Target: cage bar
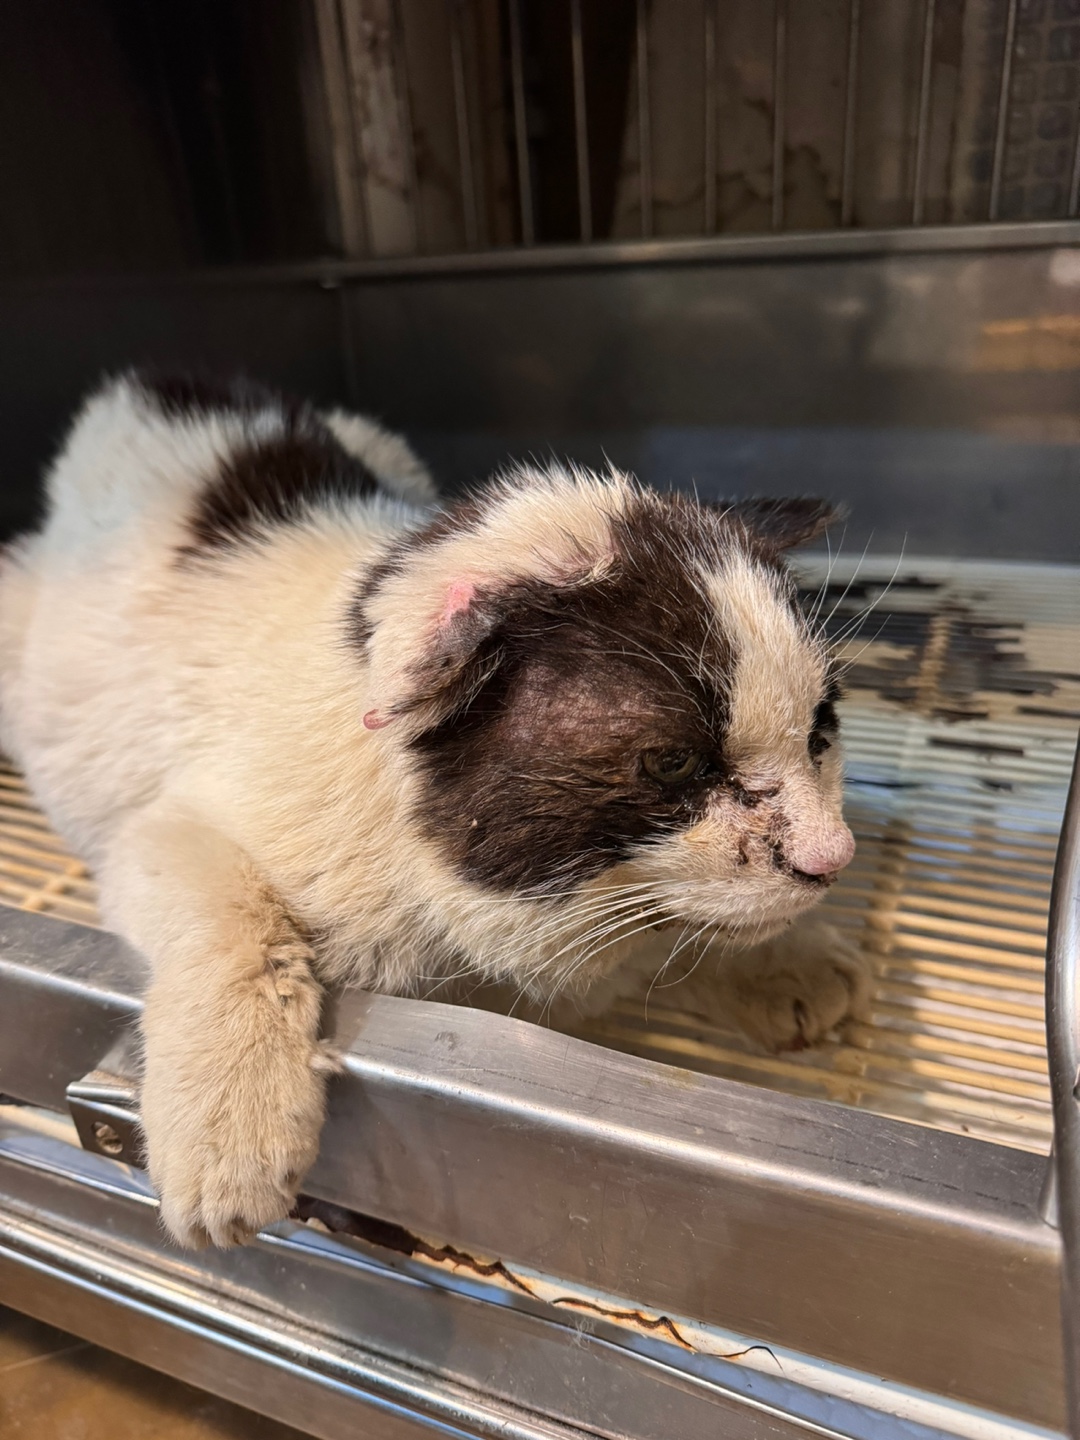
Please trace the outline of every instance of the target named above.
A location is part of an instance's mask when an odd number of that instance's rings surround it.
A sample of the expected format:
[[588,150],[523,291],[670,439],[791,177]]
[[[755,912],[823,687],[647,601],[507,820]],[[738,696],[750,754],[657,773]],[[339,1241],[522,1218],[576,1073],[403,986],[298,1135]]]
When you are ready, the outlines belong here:
[[580,239],[586,243],[592,240],[591,180],[588,149],[588,133],[586,103],[586,89],[581,10],[581,0],[571,0],[571,35],[576,157]]
[[923,222],[924,214],[926,175],[926,163],[929,133],[933,55],[933,37],[936,7],[935,0],[927,0],[925,12],[918,103],[911,223],[916,226]]
[[363,161],[354,125],[350,95],[350,81],[346,66],[347,49],[337,0],[316,0],[316,25],[323,71],[331,144],[331,152],[343,251],[350,258],[366,258],[370,249],[369,238],[370,230],[366,209],[363,179]]
[[508,0],[515,140],[518,179],[520,224],[523,245],[535,244],[535,234],[530,164],[528,145],[522,33],[521,0]]
[[774,15],[773,136],[772,171],[772,227],[774,231],[782,229],[784,222],[784,149],[786,97],[787,0],[775,0]]
[[399,123],[403,138],[408,194],[408,207],[413,235],[413,248],[421,254],[425,249],[423,217],[418,180],[415,140],[409,92],[409,75],[400,0],[389,0],[389,14],[392,52]]
[[854,175],[856,140],[856,111],[858,95],[858,66],[860,31],[860,0],[850,0],[848,36],[848,50],[845,89],[840,222],[842,227],[852,225],[854,209]]
[[704,11],[704,233],[711,235],[717,231],[717,97],[716,14],[714,0],[705,0]]
[[1080,111],[1077,113],[1077,127],[1074,145],[1074,151],[1067,214],[1068,218],[1077,218],[1080,213]]
[[648,52],[648,0],[636,0],[636,60],[638,103],[639,173],[640,228],[642,238],[651,238],[653,232],[652,199],[651,114],[650,108]]
[[450,0],[450,26],[451,56],[459,166],[466,249],[476,249],[479,243],[479,220],[473,161],[472,137],[469,119],[462,25],[462,16],[467,0]]
[[1009,0],[1000,76],[1000,81],[995,132],[991,185],[988,212],[988,220],[995,221],[999,215],[1008,119],[1008,105],[1011,87],[1011,77],[1014,49],[1017,9],[1017,0]]

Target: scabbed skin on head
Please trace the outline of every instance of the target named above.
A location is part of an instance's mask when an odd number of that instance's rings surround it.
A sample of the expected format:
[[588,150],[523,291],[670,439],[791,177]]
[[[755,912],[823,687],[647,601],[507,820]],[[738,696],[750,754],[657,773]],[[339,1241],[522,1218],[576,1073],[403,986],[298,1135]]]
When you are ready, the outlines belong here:
[[352,638],[367,650],[371,701],[363,722],[405,750],[420,779],[414,821],[464,884],[498,899],[579,896],[609,887],[634,886],[673,919],[755,939],[774,931],[815,902],[853,853],[854,842],[841,817],[841,778],[833,680],[824,644],[801,613],[783,555],[821,532],[834,514],[822,500],[753,500],[724,506],[644,489],[623,474],[523,468],[403,539],[367,577],[355,606]]

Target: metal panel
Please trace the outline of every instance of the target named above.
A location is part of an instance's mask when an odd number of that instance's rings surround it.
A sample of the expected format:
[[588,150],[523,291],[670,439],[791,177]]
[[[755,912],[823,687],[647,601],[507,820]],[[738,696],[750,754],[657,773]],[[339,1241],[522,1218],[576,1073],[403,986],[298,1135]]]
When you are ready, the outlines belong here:
[[705,493],[818,489],[852,508],[851,544],[873,531],[875,548],[1071,561],[1080,520],[1080,443],[1075,412],[1080,292],[1075,223],[869,234],[864,232],[521,250],[502,256],[421,257],[399,261],[96,284],[65,283],[0,287],[0,320],[9,339],[0,368],[0,412],[7,446],[0,530],[27,522],[39,468],[53,450],[78,397],[103,369],[146,359],[165,365],[239,368],[318,398],[366,407],[420,440],[450,488],[485,474],[512,455],[568,453],[589,464],[609,458],[660,484],[698,484]]
[[[676,1314],[1037,1423],[1056,1424],[1061,1412],[1057,1238],[1036,1213],[1044,1163],[1034,1156],[833,1106],[787,1097],[598,1049],[518,1021],[438,1004],[354,995],[338,1005],[332,1034],[347,1053],[348,1074],[334,1084],[321,1154],[305,1188],[324,1199],[385,1218],[469,1252],[628,1299],[659,1314]],[[96,1067],[115,1038],[118,1014],[135,1010],[133,961],[96,955],[111,979],[100,1001],[85,980],[86,951],[62,950],[63,923],[13,912],[0,915],[0,951],[5,957],[0,1025],[0,1090],[55,1105],[61,1085]],[[82,943],[103,946],[109,938],[95,933]]]

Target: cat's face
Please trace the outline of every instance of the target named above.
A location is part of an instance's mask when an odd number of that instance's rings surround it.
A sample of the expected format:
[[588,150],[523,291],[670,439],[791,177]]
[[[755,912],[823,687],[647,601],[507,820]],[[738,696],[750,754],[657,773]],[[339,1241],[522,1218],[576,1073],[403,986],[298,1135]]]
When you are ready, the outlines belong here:
[[394,727],[419,773],[415,822],[465,883],[498,898],[560,895],[572,904],[604,890],[639,896],[648,914],[744,934],[773,930],[816,901],[854,853],[853,838],[842,820],[839,746],[828,657],[798,608],[781,552],[820,530],[829,513],[818,501],[756,502],[728,508],[638,490],[622,478],[557,474],[529,475],[441,518],[389,556],[359,605],[372,664],[371,728]]

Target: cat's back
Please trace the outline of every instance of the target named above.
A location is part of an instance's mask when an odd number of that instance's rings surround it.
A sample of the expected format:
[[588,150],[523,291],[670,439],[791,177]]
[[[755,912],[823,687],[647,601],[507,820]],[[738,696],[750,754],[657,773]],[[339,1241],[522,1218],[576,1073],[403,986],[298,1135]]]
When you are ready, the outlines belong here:
[[[312,620],[321,593],[332,599],[350,554],[370,548],[386,530],[385,491],[421,493],[431,482],[407,446],[360,417],[321,414],[254,385],[156,379],[133,373],[107,383],[83,405],[47,478],[47,516],[40,532],[15,543],[0,562],[0,742],[23,766],[51,816],[76,844],[91,850],[116,816],[146,802],[204,741],[219,701],[243,685],[245,672],[274,665],[274,650],[296,651],[294,631]],[[288,537],[307,535],[300,568]]]

